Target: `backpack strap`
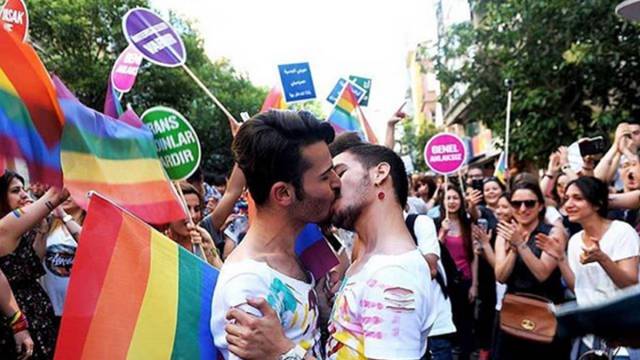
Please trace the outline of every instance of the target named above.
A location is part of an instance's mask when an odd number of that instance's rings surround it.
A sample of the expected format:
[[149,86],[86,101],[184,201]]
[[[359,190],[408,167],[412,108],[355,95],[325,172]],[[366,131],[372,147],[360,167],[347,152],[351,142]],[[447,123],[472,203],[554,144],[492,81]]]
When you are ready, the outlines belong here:
[[[415,232],[415,223],[419,215],[417,214],[409,214],[405,220],[405,223],[416,245],[418,245],[418,241],[417,236]],[[443,276],[438,267],[436,270],[436,274],[435,278],[434,278],[440,287],[446,300],[448,297],[448,290]],[[437,244],[441,247],[439,240]]]

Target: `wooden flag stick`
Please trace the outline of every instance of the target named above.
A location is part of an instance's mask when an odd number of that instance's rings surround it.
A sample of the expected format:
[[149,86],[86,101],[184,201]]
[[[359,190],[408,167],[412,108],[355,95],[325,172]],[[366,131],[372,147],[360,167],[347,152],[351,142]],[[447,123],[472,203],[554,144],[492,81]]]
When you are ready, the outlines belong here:
[[[188,223],[196,227],[190,212],[185,198],[179,183],[178,181],[173,181],[174,185],[177,190],[182,204],[185,211],[187,215]],[[198,244],[192,244],[192,249],[194,254],[202,259],[206,262],[208,262],[203,249],[202,243]]]
[[182,67],[185,71],[196,83],[211,99],[220,109],[227,117],[231,121],[236,122],[234,123],[239,124],[237,120],[233,116],[226,108],[210,91],[194,73],[190,69],[186,64],[182,64]]

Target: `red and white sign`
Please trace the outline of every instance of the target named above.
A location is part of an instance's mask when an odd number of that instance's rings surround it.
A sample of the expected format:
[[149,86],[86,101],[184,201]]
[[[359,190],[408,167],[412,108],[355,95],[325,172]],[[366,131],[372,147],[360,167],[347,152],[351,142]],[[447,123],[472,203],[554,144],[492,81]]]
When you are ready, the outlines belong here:
[[466,160],[466,148],[463,141],[456,135],[449,133],[441,133],[432,137],[425,146],[424,157],[427,164],[431,170],[442,175],[447,175],[458,171],[464,164]]
[[29,19],[26,6],[22,0],[7,0],[3,7],[0,10],[0,22],[5,30],[15,35],[22,41],[24,41],[28,33]]
[[118,56],[111,73],[111,79],[113,88],[120,92],[125,93],[131,90],[135,82],[138,71],[143,59],[142,55],[134,46],[130,45]]

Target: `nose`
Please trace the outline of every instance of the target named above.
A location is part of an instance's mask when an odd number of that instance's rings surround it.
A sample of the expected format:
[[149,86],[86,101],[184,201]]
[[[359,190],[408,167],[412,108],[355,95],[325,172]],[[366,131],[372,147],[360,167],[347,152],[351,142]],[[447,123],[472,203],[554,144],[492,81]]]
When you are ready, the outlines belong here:
[[331,180],[330,185],[333,190],[339,190],[341,186],[341,181],[339,177],[335,171],[333,169],[331,172]]
[[29,195],[25,189],[21,189],[20,192],[20,197],[21,199],[25,199],[29,198]]

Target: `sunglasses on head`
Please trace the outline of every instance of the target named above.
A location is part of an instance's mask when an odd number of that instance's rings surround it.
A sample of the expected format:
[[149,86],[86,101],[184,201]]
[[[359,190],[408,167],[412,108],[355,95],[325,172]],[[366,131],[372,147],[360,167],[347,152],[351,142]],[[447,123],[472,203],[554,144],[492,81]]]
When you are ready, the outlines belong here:
[[513,200],[512,199],[511,204],[514,208],[522,208],[520,207],[524,204],[526,208],[530,208],[529,209],[533,208],[537,204],[537,200]]

